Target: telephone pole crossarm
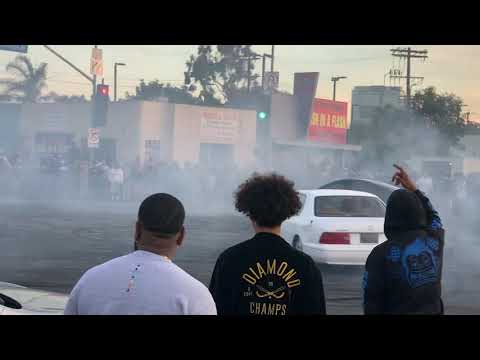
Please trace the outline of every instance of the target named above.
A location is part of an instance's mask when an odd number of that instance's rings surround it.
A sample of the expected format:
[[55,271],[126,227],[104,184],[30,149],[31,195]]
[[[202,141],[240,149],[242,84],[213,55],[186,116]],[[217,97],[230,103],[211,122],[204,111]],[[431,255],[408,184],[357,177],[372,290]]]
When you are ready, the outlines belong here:
[[406,92],[407,106],[411,105],[410,104],[411,92],[411,79],[419,79],[423,80],[423,77],[411,77],[411,58],[421,59],[425,59],[424,60],[428,58],[428,50],[413,50],[409,47],[407,48],[402,48],[390,49],[392,57],[396,57],[403,58],[407,59],[407,72],[406,76],[390,76],[391,80],[393,78],[402,79],[406,79]]

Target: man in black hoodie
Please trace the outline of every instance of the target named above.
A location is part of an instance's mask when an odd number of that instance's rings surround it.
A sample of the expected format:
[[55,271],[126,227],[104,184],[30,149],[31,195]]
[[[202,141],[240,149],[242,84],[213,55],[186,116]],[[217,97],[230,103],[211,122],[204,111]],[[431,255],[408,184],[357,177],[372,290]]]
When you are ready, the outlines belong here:
[[393,177],[392,181],[397,185],[402,185],[404,189],[400,189],[393,192],[387,202],[384,230],[387,241],[374,248],[367,260],[363,283],[364,295],[364,314],[443,314],[443,304],[441,298],[441,286],[444,240],[444,232],[439,215],[433,208],[428,198],[415,185],[403,168],[395,165],[398,170]]
[[301,211],[301,202],[292,182],[277,174],[263,175],[254,175],[241,185],[235,195],[235,205],[237,210],[250,218],[256,234],[253,238],[230,248],[223,252],[217,260],[210,284],[210,290],[216,303],[218,315],[276,315],[325,314],[325,303],[321,273],[309,256],[291,247],[280,235],[282,222]]

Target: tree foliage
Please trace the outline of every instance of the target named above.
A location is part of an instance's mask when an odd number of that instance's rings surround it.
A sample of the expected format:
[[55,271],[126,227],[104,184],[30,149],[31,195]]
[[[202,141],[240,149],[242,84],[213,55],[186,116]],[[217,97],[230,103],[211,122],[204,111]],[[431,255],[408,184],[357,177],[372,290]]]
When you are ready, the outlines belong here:
[[32,63],[28,57],[24,55],[18,55],[14,61],[8,63],[6,67],[7,72],[11,72],[15,75],[15,79],[1,80],[0,84],[4,85],[6,89],[4,94],[22,102],[37,102],[41,96],[42,90],[46,87],[47,69],[47,63],[41,63],[38,67],[34,67]]
[[84,95],[70,95],[72,96],[64,95],[60,95],[54,92],[51,92],[46,95],[41,97],[40,96],[40,100],[47,102],[66,103],[84,103],[88,102],[88,101]]
[[126,94],[127,100],[141,100],[154,101],[160,98],[168,98],[169,102],[183,104],[198,104],[199,100],[190,92],[186,86],[180,87],[173,86],[167,82],[167,84],[161,83],[157,80],[151,81],[147,83],[142,79],[136,89],[134,95]]
[[[259,81],[260,75],[255,72],[255,61],[253,58],[254,53],[251,48],[251,45],[217,45],[214,47],[211,45],[199,45],[197,51],[197,55],[191,55],[186,64],[187,68],[186,72],[189,74],[193,83],[199,86],[199,99],[205,104],[211,105],[230,104],[247,95],[247,87],[248,81],[250,78],[250,93],[255,93],[260,90]],[[247,60],[250,56],[250,62]]]
[[446,142],[448,146],[457,146],[461,137],[463,137],[467,123],[462,113],[462,108],[464,107],[464,103],[462,99],[454,94],[450,94],[446,93],[442,94],[437,93],[435,87],[429,87],[421,91],[418,91],[411,100],[413,110],[424,119],[426,127],[430,128],[437,129]]
[[399,159],[408,159],[415,155],[426,156],[448,156],[452,147],[461,148],[460,139],[464,136],[466,129],[472,129],[476,127],[466,122],[462,114],[463,100],[454,94],[438,94],[432,86],[416,93],[413,97],[411,102],[412,106],[411,110],[395,108],[391,106],[376,109],[372,116],[372,123],[367,127],[360,126],[355,129],[356,137],[362,139],[364,159],[368,161],[389,162]]

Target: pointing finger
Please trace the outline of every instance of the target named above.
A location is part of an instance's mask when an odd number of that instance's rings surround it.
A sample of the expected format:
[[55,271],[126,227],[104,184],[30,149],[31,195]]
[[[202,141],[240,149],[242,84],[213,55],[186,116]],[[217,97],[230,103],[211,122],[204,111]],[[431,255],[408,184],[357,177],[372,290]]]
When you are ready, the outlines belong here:
[[401,173],[405,173],[405,170],[400,166],[396,164],[394,164],[394,167],[398,169]]

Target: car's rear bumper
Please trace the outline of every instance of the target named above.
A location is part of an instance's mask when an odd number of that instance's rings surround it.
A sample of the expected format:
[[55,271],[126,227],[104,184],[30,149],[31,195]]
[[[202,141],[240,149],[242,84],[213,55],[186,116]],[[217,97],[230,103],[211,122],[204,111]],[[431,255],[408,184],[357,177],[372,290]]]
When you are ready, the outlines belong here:
[[374,247],[375,246],[353,245],[319,245],[303,244],[303,251],[312,257],[315,262],[333,265],[365,265],[367,258]]

